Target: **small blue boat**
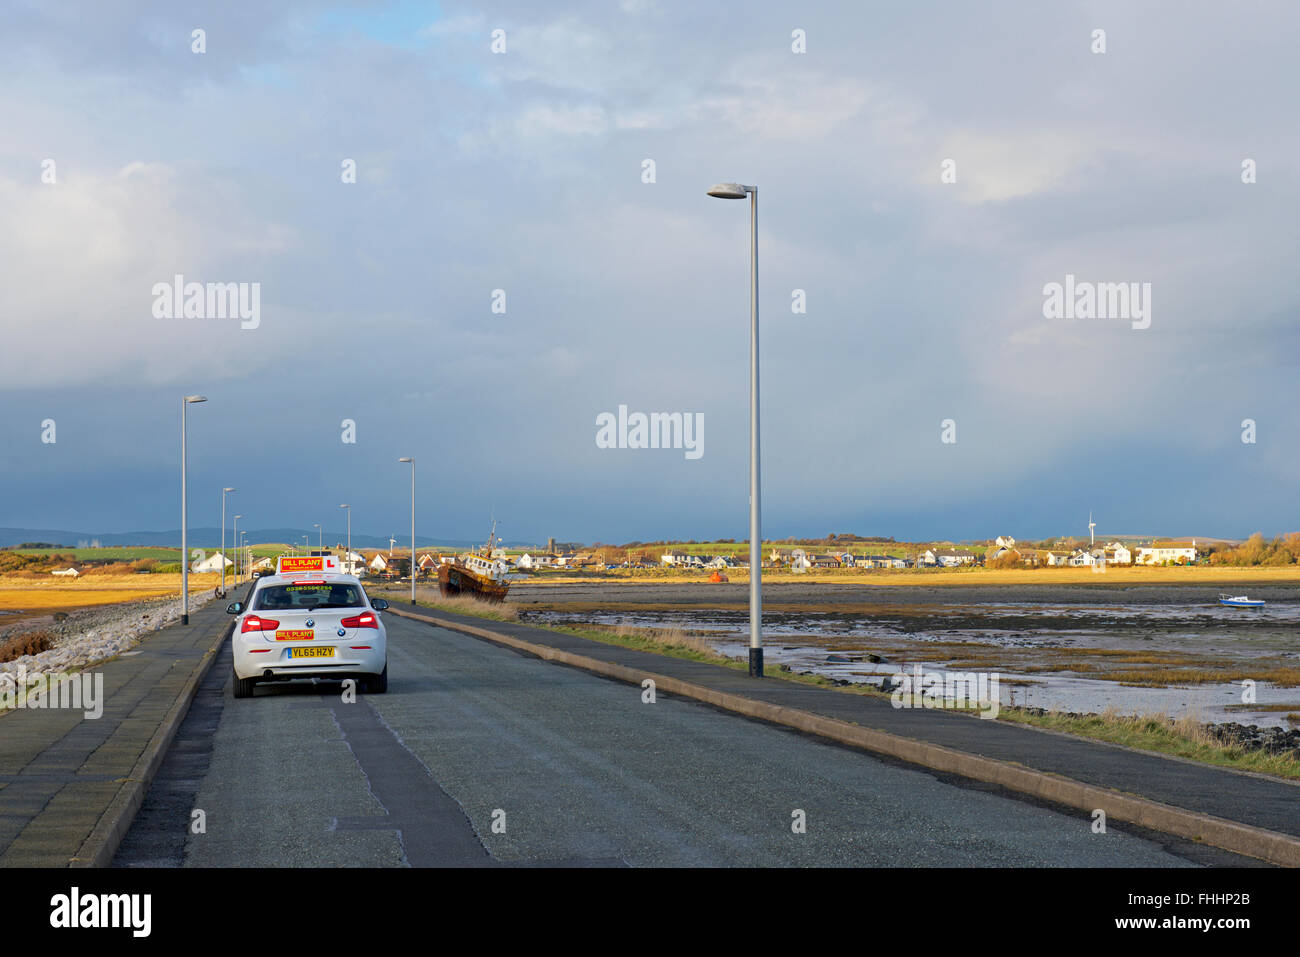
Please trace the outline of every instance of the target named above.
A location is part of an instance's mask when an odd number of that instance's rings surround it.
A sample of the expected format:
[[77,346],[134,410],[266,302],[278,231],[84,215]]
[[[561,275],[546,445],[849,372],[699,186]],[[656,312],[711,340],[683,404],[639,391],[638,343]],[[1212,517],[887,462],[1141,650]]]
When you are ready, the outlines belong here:
[[1257,599],[1252,600],[1243,595],[1239,596],[1227,596],[1221,595],[1219,599],[1220,604],[1233,607],[1261,607],[1265,605],[1265,601]]

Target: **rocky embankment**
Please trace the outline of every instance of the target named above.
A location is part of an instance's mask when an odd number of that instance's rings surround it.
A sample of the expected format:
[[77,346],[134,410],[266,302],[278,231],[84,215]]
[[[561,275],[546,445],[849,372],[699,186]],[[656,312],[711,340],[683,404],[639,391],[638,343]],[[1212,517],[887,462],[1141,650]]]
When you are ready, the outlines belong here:
[[[1224,745],[1237,747],[1247,751],[1261,751],[1271,754],[1289,755],[1300,760],[1300,729],[1285,729],[1277,727],[1265,727],[1228,722],[1202,724],[1201,728]],[[1049,713],[1044,709],[1031,707],[1026,709],[1028,713],[1041,716]],[[1063,715],[1070,718],[1097,717],[1092,714],[1077,714],[1069,711]]]
[[[1256,724],[1245,725],[1235,722],[1220,723],[1205,723],[1200,726],[1206,733],[1224,745],[1237,747],[1246,751],[1261,751],[1270,754],[1288,755],[1300,761],[1300,728],[1262,727]],[[1043,717],[1053,714],[1063,717],[1074,719],[1100,717],[1094,713],[1066,712],[1052,712],[1045,708],[1030,707],[1023,710],[1028,714]],[[893,687],[890,677],[885,677],[878,689],[885,693],[892,693]],[[832,679],[832,683],[838,686],[847,686],[853,683],[842,679]],[[812,671],[804,671],[799,674],[812,675]]]
[[[0,642],[27,632],[43,631],[55,636],[51,650],[0,663],[0,691],[13,689],[20,670],[24,670],[30,683],[37,675],[73,671],[128,651],[147,635],[180,620],[183,602],[179,596],[82,609],[68,614],[60,620],[29,619],[0,632]],[[190,613],[214,599],[213,591],[190,594]]]

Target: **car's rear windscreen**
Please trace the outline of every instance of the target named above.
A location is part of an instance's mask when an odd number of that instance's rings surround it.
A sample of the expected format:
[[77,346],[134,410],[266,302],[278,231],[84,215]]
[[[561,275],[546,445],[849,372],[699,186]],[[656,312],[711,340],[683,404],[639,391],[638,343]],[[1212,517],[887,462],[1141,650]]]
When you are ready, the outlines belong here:
[[289,584],[268,586],[258,591],[254,604],[255,610],[276,610],[305,611],[319,609],[365,607],[366,603],[359,586],[345,583],[323,584]]

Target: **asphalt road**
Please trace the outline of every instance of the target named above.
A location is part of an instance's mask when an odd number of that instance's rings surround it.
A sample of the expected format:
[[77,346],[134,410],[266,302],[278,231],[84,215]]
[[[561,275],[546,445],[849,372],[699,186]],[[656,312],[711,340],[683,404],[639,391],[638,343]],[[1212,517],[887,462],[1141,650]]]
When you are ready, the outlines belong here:
[[[968,785],[664,694],[644,704],[641,689],[521,655],[484,641],[388,615],[390,692],[345,704],[338,683],[262,686],[251,700],[231,697],[228,648],[214,665],[114,863],[119,866],[499,866],[503,865],[758,866],[1186,866],[1196,863],[1242,863],[1241,859],[1158,835],[1109,826],[1105,834],[1092,833],[1090,816],[1028,802],[981,786]],[[807,824],[803,834],[792,829],[798,811]]]

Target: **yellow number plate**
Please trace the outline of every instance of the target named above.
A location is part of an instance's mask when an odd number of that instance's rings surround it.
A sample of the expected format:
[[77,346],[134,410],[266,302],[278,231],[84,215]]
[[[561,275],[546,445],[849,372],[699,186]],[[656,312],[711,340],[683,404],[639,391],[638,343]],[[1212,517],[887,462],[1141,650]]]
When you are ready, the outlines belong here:
[[276,632],[276,641],[287,641],[310,640],[314,639],[315,634],[313,629],[301,629],[295,630],[285,629]]
[[290,649],[290,657],[295,658],[333,658],[335,651],[334,647],[316,646],[314,647],[303,647]]

